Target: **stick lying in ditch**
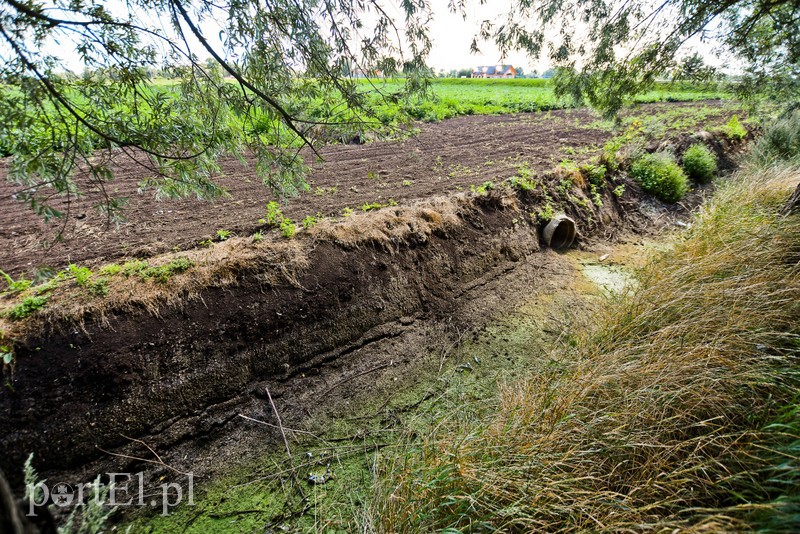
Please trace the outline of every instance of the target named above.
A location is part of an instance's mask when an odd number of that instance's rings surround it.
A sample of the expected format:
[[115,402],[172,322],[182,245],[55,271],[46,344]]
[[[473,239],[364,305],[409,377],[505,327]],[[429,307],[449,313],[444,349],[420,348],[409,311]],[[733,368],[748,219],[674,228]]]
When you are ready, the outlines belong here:
[[268,387],[264,386],[270,403],[276,418],[285,446],[290,465],[292,478],[304,502],[306,499],[305,494],[300,484],[293,461],[290,448],[282,422],[281,418],[270,392]]
[[140,444],[150,451],[155,456],[156,460],[154,460],[108,451],[98,446],[97,449],[104,453],[114,456],[131,460],[135,460],[162,466],[177,473],[188,477],[191,474],[179,470],[165,463],[157,453],[148,445],[144,441],[121,434],[120,435],[121,437]]
[[370,369],[345,378],[339,381],[334,384],[321,394],[318,396],[323,397],[327,395],[334,389],[345,383],[354,379],[373,372],[392,366],[394,364],[393,360],[388,363],[380,365]]
[[[313,433],[308,431],[284,427],[284,429],[294,434],[300,434],[307,435],[323,443],[327,446],[329,444],[326,440],[319,436]],[[240,413],[238,416],[242,418],[271,428],[280,429],[281,427],[261,420],[250,417]]]

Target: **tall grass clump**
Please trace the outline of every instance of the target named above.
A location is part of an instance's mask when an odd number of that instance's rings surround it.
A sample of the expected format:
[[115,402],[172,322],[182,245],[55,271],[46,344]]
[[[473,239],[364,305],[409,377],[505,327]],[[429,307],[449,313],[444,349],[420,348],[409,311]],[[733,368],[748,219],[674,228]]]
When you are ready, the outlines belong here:
[[673,203],[682,199],[686,194],[689,188],[687,176],[676,162],[674,156],[668,153],[654,153],[652,154],[644,154],[632,162],[630,169],[630,174],[641,186],[644,191],[653,195],[666,202]]
[[750,157],[758,163],[767,164],[782,160],[800,161],[800,111],[794,111],[766,128],[763,134],[755,143]]
[[636,286],[594,318],[593,330],[580,334],[576,347],[558,353],[552,371],[503,385],[489,415],[467,419],[461,413],[445,414],[439,425],[410,440],[405,452],[395,460],[379,501],[383,530],[395,532],[468,531],[722,531],[779,528],[798,531],[800,520],[797,495],[799,430],[797,357],[800,353],[800,216],[779,216],[780,207],[800,178],[800,170],[767,171],[731,179],[696,216],[691,231],[670,250],[660,254],[638,273]]

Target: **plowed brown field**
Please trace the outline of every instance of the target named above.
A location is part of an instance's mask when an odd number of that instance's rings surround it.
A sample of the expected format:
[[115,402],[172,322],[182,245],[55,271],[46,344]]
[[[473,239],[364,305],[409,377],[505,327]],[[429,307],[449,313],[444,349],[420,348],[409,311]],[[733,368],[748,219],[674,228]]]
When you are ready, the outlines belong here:
[[[358,210],[365,203],[386,203],[391,199],[400,203],[468,188],[472,185],[512,177],[524,162],[534,171],[546,171],[565,158],[585,159],[598,152],[613,133],[599,124],[595,115],[586,110],[566,110],[547,113],[463,117],[421,126],[420,134],[404,141],[322,147],[323,162],[314,165],[309,191],[286,202],[282,212],[297,221],[308,215],[339,216],[344,208]],[[200,202],[195,199],[156,201],[151,192],[137,193],[139,181],[148,176],[147,169],[136,161],[143,155],[119,151],[113,161],[116,178],[108,187],[111,195],[128,197],[127,224],[108,227],[104,218],[92,206],[100,200],[99,192],[89,192],[69,206],[69,218],[45,225],[24,205],[11,199],[20,186],[6,181],[8,161],[0,161],[0,268],[15,275],[44,267],[62,267],[68,263],[96,264],[134,256],[147,256],[170,250],[191,248],[223,229],[242,236],[257,230],[267,202],[276,199],[255,175],[254,165],[243,166],[233,157],[221,161],[223,175],[218,179],[229,191],[231,197],[213,202]],[[724,124],[735,111],[729,102],[710,101],[699,103],[652,104],[639,107],[634,113],[644,116],[670,111],[667,128],[686,128],[698,105],[718,110],[700,125],[688,126],[689,130]],[[61,230],[63,239],[54,239]]]

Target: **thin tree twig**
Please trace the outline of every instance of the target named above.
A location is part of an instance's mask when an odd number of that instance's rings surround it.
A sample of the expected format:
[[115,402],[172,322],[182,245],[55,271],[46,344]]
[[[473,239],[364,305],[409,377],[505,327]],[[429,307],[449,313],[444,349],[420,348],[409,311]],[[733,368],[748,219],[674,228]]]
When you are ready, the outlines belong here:
[[322,393],[321,392],[320,397],[324,397],[337,387],[347,382],[359,377],[394,365],[394,361],[392,359],[389,363],[383,364],[370,369],[345,378],[337,382]]
[[99,450],[104,453],[108,454],[112,456],[149,463],[162,466],[177,473],[188,477],[191,473],[184,472],[177,469],[167,464],[162,461],[157,461],[125,454],[108,451],[100,447],[95,447]]
[[[307,435],[313,437],[313,438],[326,444],[327,446],[328,442],[326,440],[311,432],[292,428],[284,427],[284,429],[290,432],[294,433]],[[236,414],[240,417],[247,420],[273,428],[280,429],[279,425],[274,425],[270,423],[241,414]]]

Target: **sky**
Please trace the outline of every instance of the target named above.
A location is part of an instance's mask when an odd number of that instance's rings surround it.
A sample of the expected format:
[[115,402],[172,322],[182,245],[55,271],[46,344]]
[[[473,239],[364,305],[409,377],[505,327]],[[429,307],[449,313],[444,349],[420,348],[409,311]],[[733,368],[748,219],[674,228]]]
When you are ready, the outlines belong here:
[[[437,72],[441,70],[448,72],[453,69],[473,68],[480,65],[510,64],[524,69],[527,74],[533,71],[543,72],[550,66],[546,60],[533,59],[521,52],[511,52],[503,59],[498,49],[492,42],[480,42],[481,54],[470,54],[470,45],[473,37],[477,34],[480,24],[484,20],[495,20],[502,14],[509,13],[511,0],[492,0],[482,4],[478,0],[468,1],[466,21],[460,14],[451,13],[448,7],[448,0],[427,0],[433,13],[433,19],[428,27],[433,46],[428,59],[428,64]],[[52,45],[49,50],[64,58],[64,67],[76,72],[82,71],[83,67],[68,43],[60,43]],[[218,39],[220,27],[212,22],[203,25],[204,34],[221,50],[221,45]],[[383,4],[389,14],[395,16],[397,20],[402,20],[403,16],[398,6],[399,0],[385,0]],[[694,45],[705,55],[708,62],[712,64],[719,63],[710,52],[713,47],[695,40]],[[112,13],[120,14],[124,12],[124,0],[108,0],[105,4]],[[163,21],[147,19],[144,23],[151,27],[168,27]],[[201,59],[209,56],[197,43],[190,43]]]
[[469,52],[473,36],[477,34],[480,24],[484,20],[494,20],[501,14],[509,12],[511,3],[507,0],[492,0],[481,6],[477,0],[470,2],[466,10],[467,20],[464,20],[460,14],[452,14],[448,8],[448,0],[428,0],[435,17],[429,28],[433,46],[427,63],[437,71],[466,68],[473,68],[480,65],[510,64],[530,72],[535,69],[540,73],[550,67],[546,61],[533,60],[523,53],[511,53],[503,60],[497,47],[492,43],[479,43],[481,54],[475,56]]
[[[473,36],[477,33],[481,20],[494,19],[500,14],[508,11],[510,2],[506,0],[493,0],[482,6],[477,0],[473,1],[467,9],[467,21],[461,15],[451,13],[448,7],[448,0],[428,0],[434,16],[429,27],[429,31],[433,44],[428,63],[437,71],[444,70],[471,68],[481,65],[495,65],[501,63],[501,55],[494,43],[481,43],[481,54],[476,55],[470,54],[470,46]],[[58,42],[49,44],[46,51],[64,59],[63,67],[76,72],[82,71],[83,67],[76,53],[71,50],[75,47],[68,42]],[[534,68],[540,72],[548,68],[547,62],[531,61],[524,53],[511,53],[502,63],[524,68],[528,73]],[[220,27],[212,23],[202,25],[204,34],[221,49],[220,43],[217,37]],[[102,3],[115,15],[123,15],[125,11],[124,2],[120,0],[110,0]],[[403,16],[397,5],[398,1],[388,0],[384,2],[388,12],[401,20]],[[163,21],[146,18],[142,22],[150,28],[168,28]],[[197,44],[190,39],[190,43],[200,58],[209,57]]]

